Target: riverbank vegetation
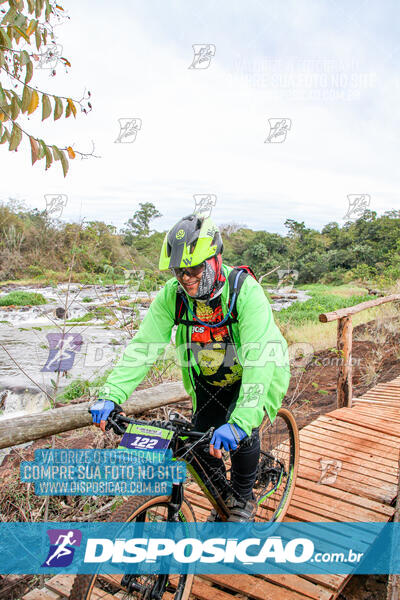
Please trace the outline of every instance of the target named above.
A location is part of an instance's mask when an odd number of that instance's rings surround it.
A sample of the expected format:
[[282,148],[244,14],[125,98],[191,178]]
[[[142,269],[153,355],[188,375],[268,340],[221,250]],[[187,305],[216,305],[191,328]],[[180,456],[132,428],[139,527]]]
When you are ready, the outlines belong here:
[[[55,285],[61,281],[70,281],[90,284],[99,283],[99,278],[106,284],[115,281],[122,283],[126,278],[127,270],[138,269],[144,271],[145,277],[141,284],[143,288],[162,283],[169,275],[158,271],[158,257],[165,232],[150,230],[150,222],[159,215],[153,204],[144,202],[120,230],[101,221],[70,223],[53,218],[47,211],[27,208],[24,203],[12,200],[0,203],[0,281],[41,282]],[[275,268],[295,270],[298,275],[296,284],[342,284],[365,281],[383,287],[400,278],[400,210],[391,210],[378,217],[375,211],[366,210],[362,216],[341,226],[336,222],[327,223],[320,231],[308,227],[303,223],[289,218],[285,220],[286,235],[261,231],[255,231],[245,226],[230,224],[220,225],[224,243],[224,261],[228,264],[250,264],[258,277]],[[279,282],[276,272],[267,279],[272,284]],[[70,268],[72,257],[74,264],[71,272]]]

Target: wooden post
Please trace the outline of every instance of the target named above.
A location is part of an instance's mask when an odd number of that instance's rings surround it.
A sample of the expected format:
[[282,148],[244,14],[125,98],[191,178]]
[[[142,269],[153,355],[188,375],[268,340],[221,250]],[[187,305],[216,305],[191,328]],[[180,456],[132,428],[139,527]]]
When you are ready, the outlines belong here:
[[339,368],[338,382],[337,387],[337,408],[347,407],[351,407],[352,399],[352,328],[352,316],[346,316],[338,319],[337,343],[337,347],[341,361]]
[[[400,600],[400,574],[389,574],[388,582],[387,595],[387,600]],[[393,522],[398,523],[400,522],[400,454],[399,456],[398,479],[398,484],[397,497],[395,511],[394,515]],[[398,551],[398,549],[392,549],[392,553],[394,551]]]

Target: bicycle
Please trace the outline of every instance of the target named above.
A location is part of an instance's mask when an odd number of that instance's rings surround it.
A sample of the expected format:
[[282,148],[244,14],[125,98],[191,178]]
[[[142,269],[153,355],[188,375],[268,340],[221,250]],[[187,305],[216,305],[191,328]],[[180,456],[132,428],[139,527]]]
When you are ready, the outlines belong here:
[[[281,407],[272,425],[266,416],[259,428],[261,450],[256,479],[253,491],[258,505],[257,520],[262,521],[277,522],[283,520],[291,500],[296,480],[299,458],[299,435],[295,419],[289,410]],[[188,600],[193,580],[193,574],[170,575],[166,574],[138,575],[131,574],[119,575],[103,575],[98,573],[93,575],[76,575],[69,600],[94,600],[100,597],[99,588],[107,598],[159,600],[166,598],[177,600]],[[189,472],[204,492],[222,521],[228,519],[228,510],[221,492],[215,485],[216,477],[215,472],[209,477],[199,461],[197,446],[202,443],[205,449],[212,438],[213,428],[205,432],[195,431],[192,424],[172,414],[169,421],[139,421],[118,414],[110,419],[107,427],[112,427],[115,432],[122,435],[128,426],[145,427],[148,435],[149,425],[169,431],[170,445],[174,457],[185,461]],[[155,496],[133,496],[115,511],[110,520],[114,522],[176,521],[185,522],[196,522],[194,510],[184,494],[184,483],[173,483],[171,495]],[[229,459],[225,478],[229,487]]]

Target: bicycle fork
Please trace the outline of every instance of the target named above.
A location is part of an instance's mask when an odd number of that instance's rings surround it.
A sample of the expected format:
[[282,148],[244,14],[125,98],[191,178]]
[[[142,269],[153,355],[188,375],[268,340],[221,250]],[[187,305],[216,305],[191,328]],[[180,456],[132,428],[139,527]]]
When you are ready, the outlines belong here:
[[172,488],[171,499],[168,505],[168,521],[175,522],[179,522],[179,513],[183,500],[184,495],[183,492],[183,482],[179,483],[173,483]]

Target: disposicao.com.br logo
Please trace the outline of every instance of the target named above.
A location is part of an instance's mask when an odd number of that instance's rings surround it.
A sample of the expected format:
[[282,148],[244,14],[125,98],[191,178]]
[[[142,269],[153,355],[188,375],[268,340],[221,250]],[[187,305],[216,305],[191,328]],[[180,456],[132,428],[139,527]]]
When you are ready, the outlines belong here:
[[90,574],[99,572],[107,574],[130,573],[138,574],[165,573],[272,573],[318,573],[331,574],[366,573],[400,573],[400,524],[376,522],[322,523],[230,523],[166,522],[139,522],[41,523],[0,523],[0,549],[3,573],[43,573],[54,572]]
[[[138,563],[142,562],[153,563],[160,559],[168,556],[181,563],[233,563],[237,562],[246,564],[257,563],[263,563],[269,559],[273,560],[277,563],[299,563],[308,561],[314,555],[314,545],[311,540],[304,538],[295,538],[285,544],[280,536],[271,536],[264,541],[257,538],[249,538],[241,540],[218,537],[202,540],[195,538],[186,538],[176,541],[171,538],[137,538],[112,540],[91,538],[87,540],[84,563],[101,563],[110,561],[114,563]],[[250,547],[254,551],[259,553],[247,554]]]

